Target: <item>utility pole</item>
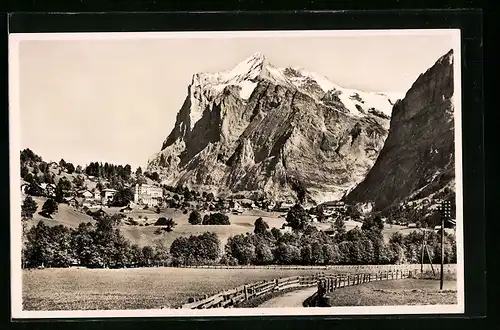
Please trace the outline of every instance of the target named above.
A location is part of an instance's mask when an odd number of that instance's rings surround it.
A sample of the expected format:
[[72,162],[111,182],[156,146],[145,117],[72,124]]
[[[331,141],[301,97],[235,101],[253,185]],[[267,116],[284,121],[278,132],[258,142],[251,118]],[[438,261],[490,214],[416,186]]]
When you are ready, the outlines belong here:
[[423,268],[425,248],[426,232],[424,228],[423,230],[423,238],[422,242],[421,257],[421,272],[423,275]]
[[449,219],[451,216],[451,202],[449,201],[443,201],[441,204],[441,262],[440,283],[440,290],[443,290],[444,274],[444,236],[445,220]]

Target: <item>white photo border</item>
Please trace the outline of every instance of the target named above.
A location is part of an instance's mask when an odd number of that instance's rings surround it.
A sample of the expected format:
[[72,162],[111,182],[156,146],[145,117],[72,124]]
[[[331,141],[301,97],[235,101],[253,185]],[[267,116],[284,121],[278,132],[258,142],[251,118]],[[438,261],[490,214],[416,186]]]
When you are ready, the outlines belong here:
[[[214,31],[192,32],[151,32],[87,33],[13,33],[9,35],[9,132],[10,164],[10,196],[11,282],[11,319],[89,318],[144,317],[219,317],[246,316],[319,316],[374,315],[437,314],[461,314],[465,313],[464,280],[463,191],[462,164],[462,120],[461,43],[461,29],[396,29],[394,30],[296,30],[274,31]],[[290,38],[319,36],[345,37],[385,35],[390,36],[400,35],[411,36],[440,35],[448,35],[452,38],[454,54],[454,98],[455,116],[454,120],[455,140],[455,162],[456,208],[457,219],[456,230],[457,254],[457,305],[380,306],[352,307],[290,308],[248,308],[195,310],[181,309],[113,310],[57,311],[26,311],[22,309],[22,286],[21,247],[22,227],[20,219],[21,210],[20,175],[20,134],[19,83],[19,43],[24,40],[104,40],[137,39],[209,38]]]

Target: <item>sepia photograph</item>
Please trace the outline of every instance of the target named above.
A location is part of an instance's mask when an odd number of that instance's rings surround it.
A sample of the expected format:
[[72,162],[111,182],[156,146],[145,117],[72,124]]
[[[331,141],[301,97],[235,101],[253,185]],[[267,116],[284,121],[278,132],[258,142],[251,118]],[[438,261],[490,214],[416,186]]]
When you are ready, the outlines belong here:
[[277,315],[463,314],[464,308],[460,34],[459,29],[421,30],[361,30],[87,33],[14,33],[9,35],[10,208],[12,318],[137,317]]

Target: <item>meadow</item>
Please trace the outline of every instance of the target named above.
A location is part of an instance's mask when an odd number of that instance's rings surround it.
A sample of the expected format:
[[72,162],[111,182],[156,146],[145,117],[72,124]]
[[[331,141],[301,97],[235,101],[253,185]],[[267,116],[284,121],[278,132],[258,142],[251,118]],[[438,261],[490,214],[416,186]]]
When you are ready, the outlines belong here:
[[115,269],[56,268],[48,269],[23,270],[23,310],[103,310],[172,308],[187,302],[189,297],[198,297],[204,294],[210,295],[245,284],[282,277],[317,274],[320,270],[252,269],[210,269],[176,268],[149,268]]
[[402,279],[398,280],[380,281],[367,283],[355,286],[347,287],[336,290],[327,296],[327,302],[329,306],[386,306],[409,305],[444,305],[457,304],[457,284],[455,280],[448,280],[444,281],[443,291],[439,291],[439,280],[431,279]]

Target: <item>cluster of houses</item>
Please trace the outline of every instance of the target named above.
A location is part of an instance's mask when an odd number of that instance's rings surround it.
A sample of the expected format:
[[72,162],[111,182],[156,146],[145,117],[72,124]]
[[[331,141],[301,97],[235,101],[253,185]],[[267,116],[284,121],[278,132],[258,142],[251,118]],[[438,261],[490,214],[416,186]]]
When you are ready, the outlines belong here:
[[65,198],[65,202],[73,206],[81,206],[91,208],[95,207],[99,207],[103,205],[106,205],[113,200],[115,193],[116,195],[117,190],[113,189],[103,189],[102,191],[98,189],[90,190],[85,189],[83,190],[77,191],[75,195],[70,197]]

